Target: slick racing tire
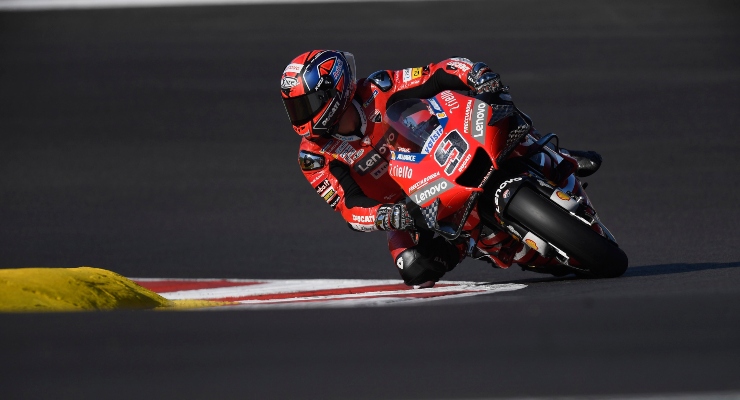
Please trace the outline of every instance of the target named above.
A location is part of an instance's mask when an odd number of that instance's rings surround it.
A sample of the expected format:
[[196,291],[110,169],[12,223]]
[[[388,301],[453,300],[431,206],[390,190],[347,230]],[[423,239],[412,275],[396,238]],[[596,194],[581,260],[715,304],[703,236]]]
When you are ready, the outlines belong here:
[[528,187],[522,187],[511,200],[505,212],[535,234],[563,251],[570,257],[576,260],[581,264],[578,268],[587,269],[594,277],[603,278],[611,278],[621,276],[626,270],[628,266],[628,259],[626,254],[613,242],[595,232],[587,225],[548,199],[540,195]]

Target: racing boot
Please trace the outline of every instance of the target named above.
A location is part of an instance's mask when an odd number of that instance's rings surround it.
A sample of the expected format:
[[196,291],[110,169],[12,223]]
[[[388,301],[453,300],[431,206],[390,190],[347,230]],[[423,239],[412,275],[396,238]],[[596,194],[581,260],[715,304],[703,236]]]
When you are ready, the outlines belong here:
[[514,262],[515,262],[521,267],[523,271],[527,271],[552,275],[556,277],[562,277],[574,273],[575,271],[563,265],[554,258],[547,258],[542,256],[534,250],[522,243],[519,243],[519,248],[515,256]]
[[[575,175],[579,177],[586,177],[591,175],[597,171],[600,168],[602,161],[601,155],[594,151],[589,151],[569,150],[559,147],[552,142],[548,142],[546,145],[555,151],[571,157],[577,162],[578,166]],[[537,141],[543,137],[539,132],[535,131],[532,134]]]
[[602,163],[602,159],[601,155],[594,151],[588,151],[568,150],[561,147],[560,151],[576,160],[578,164],[578,168],[575,173],[576,176],[581,177],[586,177],[591,175],[597,171]]

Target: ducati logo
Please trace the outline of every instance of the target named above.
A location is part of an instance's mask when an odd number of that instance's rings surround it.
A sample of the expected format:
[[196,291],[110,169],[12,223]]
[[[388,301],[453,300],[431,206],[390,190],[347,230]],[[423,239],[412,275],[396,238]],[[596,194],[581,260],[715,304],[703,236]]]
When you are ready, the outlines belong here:
[[404,267],[403,259],[401,258],[399,258],[396,263],[396,265],[397,265],[399,269],[403,269]]

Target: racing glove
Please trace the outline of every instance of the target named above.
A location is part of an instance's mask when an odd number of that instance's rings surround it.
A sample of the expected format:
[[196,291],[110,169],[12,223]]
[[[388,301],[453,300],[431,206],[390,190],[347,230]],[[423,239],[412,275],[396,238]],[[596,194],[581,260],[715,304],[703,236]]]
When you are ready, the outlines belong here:
[[413,221],[410,216],[405,204],[401,203],[394,204],[386,204],[379,207],[375,219],[375,224],[378,229],[386,231],[397,230],[407,230],[413,228]]
[[509,88],[501,83],[500,76],[489,68],[488,65],[482,62],[477,62],[469,72],[467,78],[468,85],[478,94],[483,93],[500,93],[498,92],[508,93]]

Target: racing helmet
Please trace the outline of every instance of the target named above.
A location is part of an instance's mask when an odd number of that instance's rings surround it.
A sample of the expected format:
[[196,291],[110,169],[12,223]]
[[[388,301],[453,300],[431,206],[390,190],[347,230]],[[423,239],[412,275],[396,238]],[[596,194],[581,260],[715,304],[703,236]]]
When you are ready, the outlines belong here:
[[331,50],[314,50],[302,54],[291,61],[282,74],[281,83],[281,92],[284,105],[294,129],[302,137],[312,139],[333,134],[337,128],[337,123],[340,117],[350,104],[356,89],[356,81],[354,56],[347,52]]

